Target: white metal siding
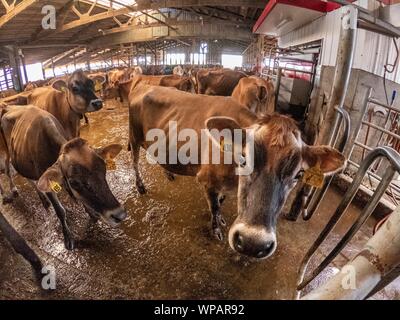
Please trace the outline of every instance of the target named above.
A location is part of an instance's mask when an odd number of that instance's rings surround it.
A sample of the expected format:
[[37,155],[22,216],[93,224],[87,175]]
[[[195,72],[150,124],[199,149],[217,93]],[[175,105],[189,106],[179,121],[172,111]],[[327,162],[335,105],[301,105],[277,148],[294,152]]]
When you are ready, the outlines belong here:
[[[338,48],[339,40],[341,17],[341,10],[336,10],[310,23],[283,36],[278,41],[280,47],[287,47],[307,43],[318,40],[323,40],[323,48],[321,62],[322,65],[331,66],[335,66]],[[356,50],[354,64],[354,68],[364,70],[380,76],[384,75],[384,66],[389,56],[388,63],[394,63],[396,53],[393,42],[391,38],[368,31],[364,30],[358,30]],[[387,75],[387,79],[400,83],[400,68],[398,62],[395,72]],[[397,42],[400,48],[400,39]]]

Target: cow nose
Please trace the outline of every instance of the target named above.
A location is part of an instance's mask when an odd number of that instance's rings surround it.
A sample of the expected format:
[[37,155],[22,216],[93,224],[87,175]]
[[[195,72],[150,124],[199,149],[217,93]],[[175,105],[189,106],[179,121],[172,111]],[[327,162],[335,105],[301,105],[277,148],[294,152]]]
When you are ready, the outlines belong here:
[[275,242],[273,241],[266,241],[268,242],[264,242],[260,247],[259,250],[256,255],[257,258],[261,259],[267,257],[271,254],[274,249],[275,245]]
[[274,251],[276,247],[276,241],[273,239],[265,239],[251,236],[241,232],[241,231],[237,230],[233,236],[233,246],[235,250],[239,253],[252,257],[259,259],[262,259],[270,256]]
[[101,99],[95,99],[97,100],[93,100],[91,101],[91,105],[96,111],[101,109],[103,107],[103,103]]
[[117,223],[120,223],[126,219],[127,215],[126,211],[122,208],[120,208],[116,210],[111,214],[111,218]]

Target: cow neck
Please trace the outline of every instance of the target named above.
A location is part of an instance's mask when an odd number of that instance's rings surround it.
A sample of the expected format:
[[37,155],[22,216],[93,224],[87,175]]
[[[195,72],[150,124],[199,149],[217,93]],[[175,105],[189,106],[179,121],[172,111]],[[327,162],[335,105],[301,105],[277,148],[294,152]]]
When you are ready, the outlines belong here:
[[132,85],[132,81],[131,81],[124,83],[120,84],[120,89],[122,96],[122,98],[125,100],[123,101],[128,101],[129,99],[129,95],[131,91]]
[[62,115],[64,123],[63,126],[67,134],[69,139],[79,136],[79,123],[83,116],[82,114],[75,111],[72,106],[69,100],[68,94],[66,92],[66,99],[68,106],[68,111]]
[[69,108],[72,112],[73,113],[78,116],[78,117],[80,120],[83,116],[84,115],[74,110],[70,102],[69,97],[69,93],[66,93],[66,98]]
[[77,201],[77,200],[73,192],[72,193],[72,188],[67,178],[63,167],[61,163],[59,165],[61,173],[62,173],[63,181],[64,182],[63,184],[67,192],[73,200]]

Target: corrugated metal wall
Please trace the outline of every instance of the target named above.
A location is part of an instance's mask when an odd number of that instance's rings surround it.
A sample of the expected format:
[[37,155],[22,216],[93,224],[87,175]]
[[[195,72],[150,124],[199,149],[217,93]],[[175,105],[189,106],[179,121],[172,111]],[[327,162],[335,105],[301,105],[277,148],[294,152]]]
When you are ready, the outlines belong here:
[[[280,38],[278,42],[280,47],[287,47],[306,43],[322,39],[323,45],[321,64],[328,66],[335,66],[339,40],[341,17],[340,9],[335,11],[285,35]],[[354,68],[364,70],[380,76],[384,75],[384,66],[386,62],[393,63],[396,57],[395,47],[391,38],[367,31],[363,30],[359,30],[357,37],[357,46],[354,63]],[[400,67],[398,62],[394,73],[386,75],[388,79],[400,83]],[[400,48],[400,40],[397,40],[398,44]]]

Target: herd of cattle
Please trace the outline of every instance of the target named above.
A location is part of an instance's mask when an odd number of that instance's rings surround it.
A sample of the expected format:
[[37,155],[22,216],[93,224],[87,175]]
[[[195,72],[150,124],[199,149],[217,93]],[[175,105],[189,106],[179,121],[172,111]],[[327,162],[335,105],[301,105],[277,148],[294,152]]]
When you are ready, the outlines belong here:
[[[300,132],[294,120],[286,116],[275,113],[275,95],[273,81],[226,69],[190,69],[176,68],[173,75],[143,75],[139,67],[99,73],[87,74],[79,70],[67,77],[29,84],[25,92],[0,100],[0,153],[5,165],[4,171],[10,185],[9,192],[0,186],[4,203],[10,203],[18,194],[10,170],[11,166],[22,176],[31,181],[46,209],[52,206],[61,223],[67,250],[74,250],[74,240],[68,226],[65,209],[58,198],[58,192],[63,189],[73,198],[81,202],[92,219],[100,219],[115,227],[126,218],[126,211],[113,194],[106,180],[106,162],[117,156],[122,149],[122,145],[114,144],[96,149],[80,137],[80,122],[86,113],[100,110],[105,99],[120,99],[129,105],[129,146],[132,156],[137,191],[141,194],[147,193],[139,169],[139,148],[148,149],[150,144],[145,138],[150,129],[162,129],[169,137],[169,121],[176,121],[179,128],[189,128],[197,132],[216,129],[240,130],[254,129],[254,171],[248,175],[237,175],[236,171],[242,164],[184,164],[161,164],[170,178],[175,174],[196,177],[198,182],[203,186],[212,218],[212,233],[222,241],[225,223],[220,211],[227,191],[237,192],[238,202],[237,217],[229,231],[229,245],[238,252],[256,258],[266,258],[273,254],[277,246],[276,231],[277,217],[283,206],[290,191],[308,168],[317,167],[325,174],[331,174],[342,168],[345,162],[344,156],[329,146],[308,146],[302,141]],[[244,154],[250,150],[243,143]]]

